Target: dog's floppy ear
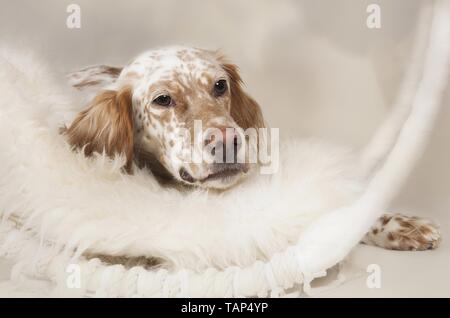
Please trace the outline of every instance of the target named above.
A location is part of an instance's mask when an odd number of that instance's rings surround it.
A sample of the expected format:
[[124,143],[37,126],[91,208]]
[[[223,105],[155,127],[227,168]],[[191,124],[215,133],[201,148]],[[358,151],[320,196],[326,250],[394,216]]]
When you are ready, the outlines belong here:
[[124,154],[126,157],[126,162],[125,169],[130,173],[132,164],[134,147],[132,108],[132,90],[128,86],[117,91],[107,90],[100,92],[93,100],[88,107],[79,114],[68,128],[63,129],[63,133],[68,137],[68,142],[76,148],[84,148],[85,154],[89,156],[94,152],[102,153],[104,151],[108,156],[113,157],[117,154]]
[[244,91],[242,86],[243,82],[239,74],[237,65],[227,62],[223,57],[219,57],[222,62],[222,68],[227,72],[230,82],[231,104],[231,116],[241,128],[245,129],[250,128],[261,128],[265,127],[265,124],[261,109],[257,102]]
[[67,75],[68,80],[70,85],[79,90],[94,90],[98,91],[99,89],[104,88],[111,84],[115,82],[122,70],[122,67],[116,67],[104,65],[99,65],[95,66],[91,66],[77,71],[72,72]]

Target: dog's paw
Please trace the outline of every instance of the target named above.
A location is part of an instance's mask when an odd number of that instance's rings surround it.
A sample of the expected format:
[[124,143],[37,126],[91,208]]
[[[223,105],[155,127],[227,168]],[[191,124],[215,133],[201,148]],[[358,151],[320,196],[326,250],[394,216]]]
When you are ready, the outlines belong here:
[[394,250],[415,251],[434,249],[438,247],[441,241],[441,236],[438,227],[428,219],[407,216],[399,214],[393,215],[385,215],[379,219],[377,223],[366,236],[363,241],[365,243],[374,245],[388,249]]

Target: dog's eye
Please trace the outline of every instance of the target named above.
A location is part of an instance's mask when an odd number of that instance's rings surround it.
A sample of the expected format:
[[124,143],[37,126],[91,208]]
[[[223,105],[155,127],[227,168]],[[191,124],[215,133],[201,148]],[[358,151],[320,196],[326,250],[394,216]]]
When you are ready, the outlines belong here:
[[227,84],[226,80],[222,79],[218,81],[217,81],[214,86],[214,95],[217,97],[222,96],[227,90]]
[[158,105],[161,106],[166,106],[164,107],[172,106],[173,104],[172,98],[168,95],[161,95],[157,97],[153,100],[153,103]]

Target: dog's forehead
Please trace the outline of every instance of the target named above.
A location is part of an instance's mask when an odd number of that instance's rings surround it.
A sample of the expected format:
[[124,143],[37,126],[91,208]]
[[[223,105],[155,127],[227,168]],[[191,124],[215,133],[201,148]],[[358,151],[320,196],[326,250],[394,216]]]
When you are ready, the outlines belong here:
[[212,52],[200,49],[188,47],[170,47],[146,52],[135,59],[125,68],[124,76],[132,75],[144,79],[147,84],[160,80],[171,80],[175,75],[192,79],[200,79],[207,74],[213,75],[221,70],[220,64]]

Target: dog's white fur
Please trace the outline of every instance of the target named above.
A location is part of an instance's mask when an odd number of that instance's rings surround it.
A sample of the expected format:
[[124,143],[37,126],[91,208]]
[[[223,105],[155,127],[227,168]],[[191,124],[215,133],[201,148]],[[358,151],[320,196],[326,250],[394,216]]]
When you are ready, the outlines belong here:
[[[286,141],[281,149],[280,170],[275,175],[252,178],[228,192],[220,195],[210,195],[205,189],[186,194],[162,187],[146,171],[135,168],[134,175],[126,175],[120,169],[125,159],[121,157],[109,159],[105,154],[87,158],[81,153],[74,153],[56,129],[69,120],[79,111],[78,101],[55,83],[42,63],[20,54],[3,51],[0,58],[0,214],[3,220],[14,218],[26,229],[39,232],[39,239],[54,242],[68,249],[77,248],[77,253],[157,257],[163,260],[163,266],[199,270],[211,265],[222,268],[233,264],[246,266],[256,260],[264,260],[296,241],[304,228],[323,213],[351,203],[363,187],[357,162],[348,149],[329,145],[316,141]],[[336,224],[336,227],[353,226],[350,224]]]

